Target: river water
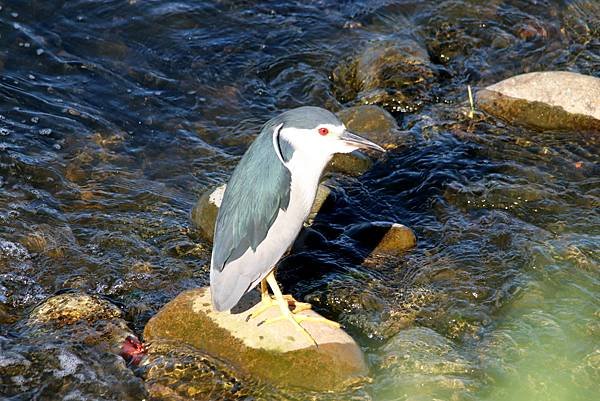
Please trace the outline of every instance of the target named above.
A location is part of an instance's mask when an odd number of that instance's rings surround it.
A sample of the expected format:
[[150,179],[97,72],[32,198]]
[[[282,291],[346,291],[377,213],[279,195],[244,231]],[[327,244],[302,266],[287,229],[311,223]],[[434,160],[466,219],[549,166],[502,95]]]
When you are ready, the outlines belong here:
[[[389,1],[81,1],[0,1],[0,352],[0,396],[10,400],[51,399],[145,399],[143,373],[123,368],[121,358],[60,336],[29,336],[22,326],[33,306],[57,292],[76,290],[105,297],[121,307],[131,328],[140,336],[145,323],[159,308],[183,290],[207,284],[210,247],[192,231],[188,215],[199,194],[226,179],[263,122],[283,110],[302,105],[319,105],[335,110],[363,102],[336,74],[376,43],[411,44],[427,56],[430,75],[407,80],[408,100],[382,102],[402,127],[402,143],[360,177],[335,176],[335,202],[314,226],[327,238],[327,245],[290,256],[280,270],[285,291],[312,302],[320,313],[343,323],[367,353],[371,382],[344,394],[304,394],[238,378],[242,391],[216,392],[208,398],[274,399],[441,400],[594,400],[600,392],[600,146],[597,135],[574,132],[542,132],[512,125],[477,112],[473,120],[466,115],[466,85],[478,88],[522,72],[558,69],[600,76],[600,4],[596,1],[504,0]],[[341,233],[353,223],[378,220],[400,222],[415,229],[419,247],[395,259],[364,260],[364,251]]]

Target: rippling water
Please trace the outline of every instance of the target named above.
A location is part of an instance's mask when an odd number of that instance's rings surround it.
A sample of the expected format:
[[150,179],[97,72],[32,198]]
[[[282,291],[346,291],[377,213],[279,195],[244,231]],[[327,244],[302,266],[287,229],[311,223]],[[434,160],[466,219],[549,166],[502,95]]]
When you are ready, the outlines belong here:
[[[114,1],[31,1],[0,1],[0,394],[12,400],[47,399],[141,399],[147,396],[140,378],[124,367],[119,358],[71,339],[30,335],[21,326],[35,304],[60,291],[75,289],[100,295],[121,305],[131,326],[139,335],[149,317],[182,290],[207,284],[210,247],[190,230],[189,212],[199,194],[211,186],[224,182],[263,122],[280,111],[300,105],[320,105],[335,110],[361,102],[334,74],[376,42],[411,43],[429,58],[430,77],[415,84],[419,91],[406,102],[395,97],[383,105],[395,115],[406,137],[401,145],[361,178],[337,177],[336,202],[314,226],[328,238],[327,246],[290,256],[280,270],[284,287],[298,297],[310,300],[322,314],[342,321],[368,355],[372,382],[347,395],[310,394],[311,398],[393,400],[592,400],[600,393],[600,208],[600,148],[597,136],[575,132],[536,132],[478,114],[473,120],[465,116],[466,85],[481,87],[512,75],[528,71],[562,69],[598,76],[600,69],[600,7],[597,1],[410,1]],[[365,255],[340,233],[352,223],[379,220],[398,221],[415,229],[420,246],[396,260],[361,262]],[[242,380],[243,391],[235,397],[302,399],[308,395]]]

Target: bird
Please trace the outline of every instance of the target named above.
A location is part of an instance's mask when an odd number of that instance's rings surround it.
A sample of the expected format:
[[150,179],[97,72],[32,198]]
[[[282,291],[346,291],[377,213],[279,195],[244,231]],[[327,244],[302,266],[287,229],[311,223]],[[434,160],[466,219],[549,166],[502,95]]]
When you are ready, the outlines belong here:
[[[297,302],[289,295],[283,295],[274,276],[274,268],[297,237],[312,207],[323,170],[334,154],[351,152],[360,149],[370,149],[385,152],[382,147],[349,131],[336,115],[325,109],[313,106],[304,106],[286,111],[267,121],[234,170],[226,187],[218,213],[215,226],[210,272],[210,290],[213,309],[218,312],[231,310],[245,294],[260,284],[261,297],[260,306],[251,316],[254,317],[275,305],[279,306],[282,315],[269,321],[288,320],[311,337],[300,323],[309,320],[322,320],[338,327],[337,323],[322,318],[306,316],[297,312],[311,308],[310,304]],[[289,301],[296,306],[291,311]],[[268,286],[272,291],[274,296],[269,295]]]

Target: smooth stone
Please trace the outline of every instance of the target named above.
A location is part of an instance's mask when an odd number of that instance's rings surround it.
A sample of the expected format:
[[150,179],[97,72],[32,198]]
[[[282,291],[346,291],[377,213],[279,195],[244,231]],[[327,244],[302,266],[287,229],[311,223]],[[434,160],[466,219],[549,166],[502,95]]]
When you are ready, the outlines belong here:
[[345,231],[345,235],[357,241],[362,245],[369,248],[371,255],[390,255],[395,256],[400,254],[407,250],[415,247],[417,243],[416,237],[414,233],[410,228],[398,223],[388,222],[372,222],[368,223],[362,223],[354,225]]
[[[399,134],[400,130],[394,117],[384,109],[375,105],[360,105],[341,110],[336,114],[340,119],[351,132],[362,136],[374,142],[387,149],[395,149],[401,137]],[[326,172],[337,172],[352,176],[360,176],[372,167],[373,163],[371,158],[358,151],[355,151],[347,154],[335,154],[326,168]]]
[[205,192],[198,200],[196,204],[192,209],[191,214],[191,220],[193,224],[199,231],[204,239],[212,242],[214,235],[216,220],[218,213],[227,184],[224,184]]
[[[368,371],[362,352],[352,338],[341,329],[318,322],[306,322],[302,324],[320,346],[315,347],[305,334],[284,320],[266,324],[260,324],[267,319],[279,316],[280,312],[277,306],[272,307],[254,319],[250,319],[250,314],[258,308],[259,294],[255,289],[241,300],[232,313],[213,311],[208,287],[184,291],[161,309],[147,324],[144,331],[144,337],[147,342],[166,341],[188,345],[228,362],[243,374],[268,381],[276,385],[296,386],[314,390],[331,390],[343,388],[362,380]],[[308,316],[321,317],[315,311],[309,310],[300,313]]]
[[[212,242],[214,235],[216,220],[218,213],[226,187],[226,183],[207,191],[198,199],[196,205],[192,208],[191,215],[191,221],[193,225],[200,233],[205,240]],[[312,221],[324,205],[331,194],[331,189],[326,185],[320,184],[318,188],[314,203],[306,221]]]
[[363,174],[371,168],[373,163],[371,159],[367,156],[358,151],[355,151],[350,153],[344,154],[339,153],[334,155],[325,170],[325,173],[330,172],[336,172],[351,176],[359,176]]
[[546,129],[600,131],[600,78],[564,71],[549,71],[529,73],[515,76],[480,90],[477,94],[477,105],[486,112],[514,123]]
[[400,134],[400,129],[395,118],[386,110],[376,105],[360,105],[343,109],[337,113],[337,115],[349,131],[360,135],[374,142],[387,149],[391,149],[395,148],[400,140],[404,139]]
[[44,335],[49,332],[61,331],[64,335],[84,341],[88,345],[101,345],[109,351],[118,354],[125,339],[130,336],[135,337],[123,317],[122,311],[115,305],[97,296],[80,293],[63,293],[49,298],[32,310],[25,324],[33,329],[33,334]]

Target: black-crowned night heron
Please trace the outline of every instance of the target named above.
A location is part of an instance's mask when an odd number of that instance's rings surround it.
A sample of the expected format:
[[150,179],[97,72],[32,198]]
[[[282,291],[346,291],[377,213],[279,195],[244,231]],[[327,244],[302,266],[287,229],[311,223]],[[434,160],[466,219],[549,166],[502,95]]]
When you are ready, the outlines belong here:
[[[317,319],[338,325],[328,320],[296,314],[301,310],[311,308],[309,304],[297,303],[289,296],[282,295],[274,276],[274,267],[296,238],[312,207],[321,175],[326,165],[335,153],[348,153],[357,149],[374,149],[380,151],[385,150],[374,143],[347,131],[343,123],[332,112],[316,107],[301,107],[280,114],[266,123],[235,169],[225,190],[216,223],[211,263],[210,284],[213,307],[218,311],[226,311],[235,306],[243,295],[260,283],[262,305],[252,314],[255,316],[277,303],[283,315],[274,320],[287,319],[306,333],[301,325],[302,321]],[[288,299],[297,307],[290,311]],[[267,284],[271,287],[274,297],[269,295]]]

